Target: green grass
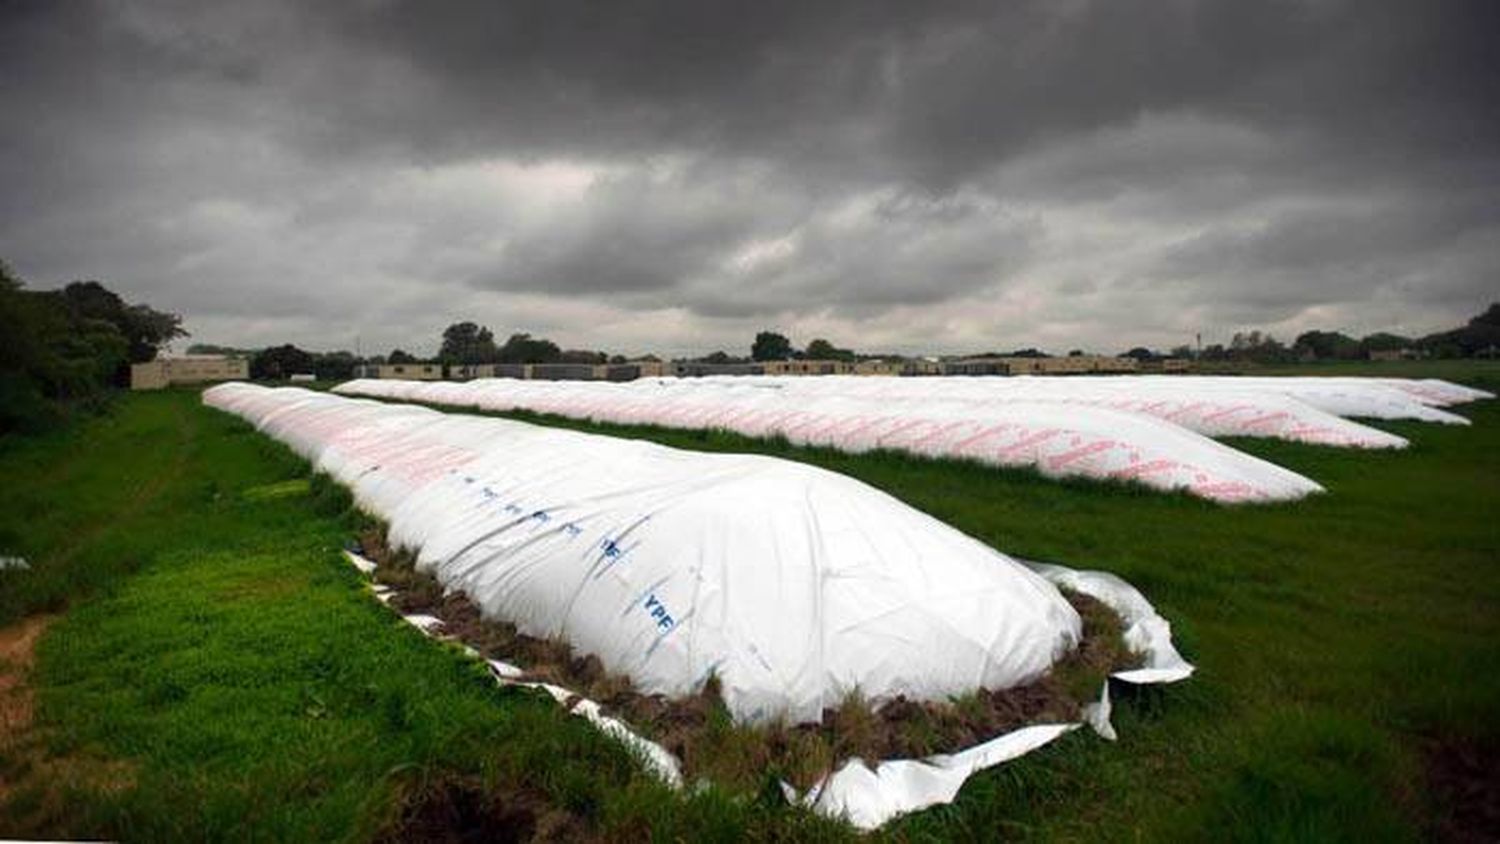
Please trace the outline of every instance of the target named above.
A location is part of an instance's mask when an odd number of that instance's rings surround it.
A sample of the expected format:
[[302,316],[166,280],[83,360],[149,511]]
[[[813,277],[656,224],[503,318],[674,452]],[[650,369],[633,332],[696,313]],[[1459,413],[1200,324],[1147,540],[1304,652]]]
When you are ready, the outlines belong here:
[[[134,788],[117,794],[76,793],[46,832],[148,838],[365,836],[390,815],[402,791],[445,776],[536,792],[579,813],[592,829],[625,837],[648,828],[662,838],[828,837],[837,831],[763,800],[737,800],[719,792],[671,800],[631,768],[618,750],[541,702],[492,689],[461,660],[402,628],[364,596],[334,550],[354,529],[350,515],[312,504],[337,497],[314,482],[305,495],[286,482],[307,477],[303,464],[238,423],[196,406],[190,393],[129,397],[111,418],[63,435],[0,449],[0,555],[20,551],[37,564],[34,572],[0,574],[0,619],[77,599],[40,648],[38,712],[55,754],[127,761]],[[810,462],[868,481],[1011,554],[1115,571],[1138,585],[1173,623],[1179,643],[1201,672],[1185,684],[1119,695],[1115,745],[1083,733],[972,779],[955,803],[900,820],[886,832],[907,839],[1418,841],[1446,808],[1427,784],[1425,749],[1440,744],[1500,749],[1500,601],[1500,401],[1462,406],[1473,427],[1380,423],[1414,442],[1403,452],[1362,453],[1253,440],[1233,444],[1317,479],[1330,493],[1294,504],[1231,508],[1124,487],[1049,481],[1028,473],[884,454],[854,456],[722,434],[539,421],[706,450],[757,451]],[[1500,368],[1478,362],[1430,374],[1500,389]]]

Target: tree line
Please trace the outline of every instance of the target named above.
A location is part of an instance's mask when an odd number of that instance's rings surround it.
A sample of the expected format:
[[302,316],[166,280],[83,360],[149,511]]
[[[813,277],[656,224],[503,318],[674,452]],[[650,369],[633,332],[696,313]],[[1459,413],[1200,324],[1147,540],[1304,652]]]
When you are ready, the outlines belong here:
[[181,317],[140,304],[129,304],[99,281],[76,281],[56,290],[31,290],[4,262],[0,260],[0,433],[41,431],[56,425],[75,412],[98,410],[115,388],[129,386],[129,364],[152,361],[163,345],[188,334],[181,327]]
[[1495,303],[1460,327],[1419,337],[1408,337],[1386,332],[1376,332],[1358,339],[1338,331],[1312,330],[1298,335],[1289,346],[1269,334],[1256,331],[1236,333],[1228,345],[1216,344],[1202,349],[1201,359],[1213,361],[1250,361],[1264,363],[1284,363],[1305,360],[1363,360],[1378,352],[1409,352],[1415,356],[1439,358],[1495,357],[1500,354],[1500,303]]
[[227,354],[249,358],[251,379],[280,380],[295,374],[311,374],[320,380],[345,380],[353,377],[360,364],[411,364],[434,363],[449,367],[484,364],[569,363],[591,364],[622,363],[627,360],[621,355],[609,355],[603,351],[563,349],[551,340],[522,332],[512,333],[504,343],[497,344],[491,329],[471,321],[450,324],[441,334],[438,355],[425,359],[398,347],[385,354],[362,357],[346,350],[323,352],[304,350],[290,343],[257,350],[199,344],[189,347],[188,353]]
[[[1300,334],[1288,345],[1262,330],[1237,331],[1227,344],[1216,343],[1195,351],[1189,344],[1178,345],[1163,353],[1139,345],[1117,355],[1142,360],[1169,358],[1196,358],[1208,361],[1232,361],[1266,363],[1289,363],[1304,360],[1360,360],[1369,358],[1372,352],[1405,351],[1426,358],[1500,357],[1500,303],[1495,303],[1461,327],[1416,338],[1380,331],[1358,339],[1337,331],[1312,330]],[[702,362],[723,364],[802,359],[850,361],[899,356],[862,354],[835,346],[824,339],[813,339],[804,350],[798,350],[787,336],[771,329],[756,334],[748,357],[737,357],[720,350],[697,359]],[[1032,347],[1007,352],[987,351],[970,357],[1052,357],[1046,352]],[[1081,348],[1068,351],[1069,357],[1086,354]]]

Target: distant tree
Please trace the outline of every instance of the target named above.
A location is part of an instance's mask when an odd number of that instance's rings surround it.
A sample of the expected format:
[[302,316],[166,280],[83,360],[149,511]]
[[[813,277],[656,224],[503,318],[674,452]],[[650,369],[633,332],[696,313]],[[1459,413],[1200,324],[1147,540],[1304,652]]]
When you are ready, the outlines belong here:
[[117,328],[128,344],[128,360],[132,363],[147,362],[155,358],[160,348],[175,339],[189,335],[181,326],[180,315],[156,311],[145,304],[129,305],[99,282],[90,280],[70,283],[62,291],[63,301],[74,319],[94,319],[109,322]]
[[1438,357],[1454,357],[1479,355],[1494,356],[1500,347],[1500,303],[1490,305],[1486,311],[1469,320],[1464,327],[1423,337],[1418,342],[1419,347]]
[[1315,331],[1303,332],[1294,340],[1292,349],[1299,356],[1327,360],[1339,359],[1346,360],[1358,359],[1364,355],[1359,342],[1353,338],[1338,332]]
[[719,364],[719,365],[732,363],[736,360],[729,355],[724,351],[720,350],[709,354],[700,359],[702,362],[712,364]]
[[353,377],[358,360],[354,354],[346,350],[341,350],[313,355],[313,372],[319,380],[346,380]]
[[401,349],[397,348],[392,351],[386,358],[386,362],[390,364],[413,364],[418,362],[416,357]]
[[1119,355],[1119,357],[1126,358],[1132,358],[1139,361],[1153,360],[1159,356],[1148,348],[1137,346]]
[[99,282],[74,283],[61,290],[39,291],[27,290],[23,281],[5,264],[0,261],[0,433],[43,430],[60,422],[75,409],[100,408],[112,385],[123,385],[128,377],[128,363],[135,357],[145,361],[156,354],[156,346],[183,335],[176,315],[160,314],[143,306],[129,305]]
[[1073,349],[1068,352],[1067,357],[1080,357],[1085,355],[1084,351],[1080,349]]
[[558,361],[561,353],[557,345],[549,340],[533,337],[527,333],[517,333],[512,335],[498,351],[498,363],[552,363]]
[[1185,344],[1176,346],[1172,347],[1169,353],[1169,357],[1182,359],[1194,357],[1191,347]]
[[562,350],[557,357],[557,362],[562,363],[598,365],[607,362],[606,353],[586,350]]
[[1232,337],[1228,353],[1230,359],[1265,363],[1289,361],[1293,358],[1284,345],[1269,334],[1265,334],[1256,329],[1248,332],[1237,332]]
[[257,350],[203,343],[195,343],[187,346],[186,353],[192,355],[221,355],[235,357],[251,357]]
[[443,333],[438,359],[447,364],[459,364],[468,365],[495,362],[498,357],[498,352],[492,332],[486,327],[480,326],[473,322],[463,322],[450,325]]
[[285,344],[261,350],[253,356],[250,363],[250,376],[255,379],[277,380],[287,378],[294,374],[315,373],[314,355],[291,344]]
[[1046,358],[1051,357],[1047,353],[1031,346],[1023,349],[1019,349],[1011,352],[1005,356],[1024,358]]
[[794,350],[790,341],[786,336],[772,331],[761,331],[756,336],[751,348],[751,358],[756,361],[763,361],[786,360],[792,358]]
[[628,360],[624,355],[616,354],[609,357],[608,363],[613,365],[624,364],[628,362]]
[[806,348],[804,355],[807,359],[818,360],[828,360],[851,361],[855,360],[856,356],[853,350],[836,347],[825,339],[819,338],[811,341]]
[[1361,349],[1366,353],[1373,351],[1395,351],[1415,347],[1416,341],[1410,338],[1386,332],[1378,332],[1366,336],[1359,341]]

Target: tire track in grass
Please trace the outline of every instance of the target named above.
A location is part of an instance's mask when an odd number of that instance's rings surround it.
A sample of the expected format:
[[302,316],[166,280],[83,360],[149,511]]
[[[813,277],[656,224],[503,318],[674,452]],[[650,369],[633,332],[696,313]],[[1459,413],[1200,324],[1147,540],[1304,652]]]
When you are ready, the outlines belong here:
[[196,426],[189,423],[190,414],[174,414],[177,439],[175,447],[170,450],[170,461],[159,471],[153,474],[143,483],[135,486],[124,502],[121,508],[112,514],[110,519],[97,522],[78,531],[56,552],[45,559],[44,564],[59,566],[67,565],[84,549],[122,524],[128,523],[158,500],[168,487],[169,482],[181,476],[187,464],[188,447],[197,432]]
[[[128,766],[117,761],[51,755],[45,751],[43,737],[33,728],[34,694],[28,682],[37,646],[47,629],[61,617],[61,613],[34,613],[0,629],[0,809],[8,810],[17,796],[23,795],[37,803],[26,815],[43,816],[57,808],[59,797],[58,784],[86,784],[107,791],[126,787],[133,781]],[[176,436],[170,459],[143,483],[134,485],[118,510],[107,520],[96,522],[71,533],[69,540],[40,563],[52,567],[68,567],[81,552],[119,526],[130,523],[163,495],[172,481],[181,476],[187,464],[188,447],[198,430],[186,414],[173,414]],[[76,449],[61,469],[54,469],[48,476],[60,478],[73,470],[86,451]]]

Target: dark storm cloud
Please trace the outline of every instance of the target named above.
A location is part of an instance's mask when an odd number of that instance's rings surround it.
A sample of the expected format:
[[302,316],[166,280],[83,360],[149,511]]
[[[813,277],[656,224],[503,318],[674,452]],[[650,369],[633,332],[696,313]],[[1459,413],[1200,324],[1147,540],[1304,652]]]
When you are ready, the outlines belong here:
[[423,3],[374,0],[354,4],[10,3],[0,6],[0,181],[0,253],[38,283],[96,275],[244,341],[275,340],[276,323],[315,333],[318,320],[401,344],[450,316],[472,316],[510,329],[550,325],[579,345],[654,338],[668,349],[728,345],[761,321],[844,333],[843,344],[897,346],[1048,342],[1117,345],[1126,335],[1164,344],[1188,333],[1345,320],[1345,327],[1435,327],[1483,307],[1500,260],[1500,90],[1486,35],[1500,29],[1500,7],[1485,2],[1111,2]]

